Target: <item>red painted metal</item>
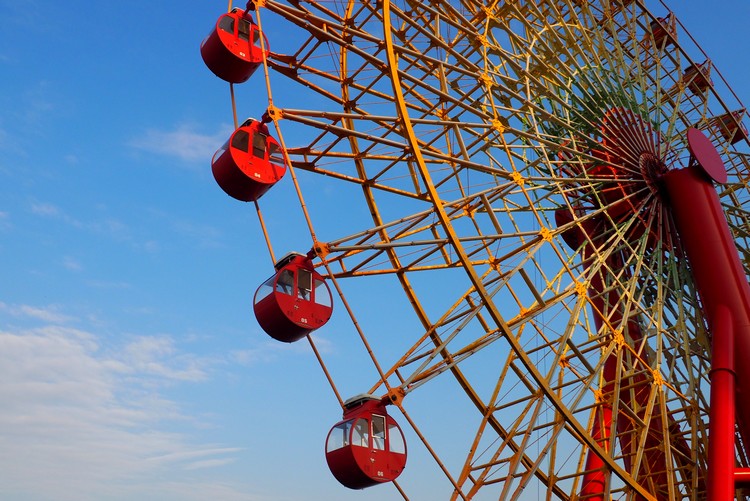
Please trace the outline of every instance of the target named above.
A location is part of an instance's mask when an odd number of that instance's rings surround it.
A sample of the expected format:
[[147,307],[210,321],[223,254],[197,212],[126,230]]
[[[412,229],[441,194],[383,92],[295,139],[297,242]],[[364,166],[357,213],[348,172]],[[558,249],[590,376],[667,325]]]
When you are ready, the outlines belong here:
[[300,254],[293,253],[286,256],[275,265],[276,273],[260,286],[254,297],[254,313],[259,324],[268,335],[282,342],[294,342],[321,327],[330,319],[333,310],[330,291],[322,276],[315,271],[310,258]]
[[[218,77],[231,83],[241,83],[246,81],[262,63],[268,52],[269,46],[267,41],[253,21],[248,12],[236,7],[230,12],[219,17],[213,30],[203,41],[200,48],[202,58],[209,69]],[[263,37],[263,47],[261,47],[261,37]]]
[[712,358],[708,454],[707,501],[732,501],[735,496],[735,407],[734,334],[732,326],[732,314],[726,306],[718,304],[712,315],[713,323],[711,327],[712,341]]
[[750,288],[719,198],[711,179],[726,179],[726,173],[720,157],[707,138],[699,131],[692,129],[688,132],[690,147],[694,162],[689,168],[671,171],[664,176],[664,183],[673,211],[673,218],[687,256],[712,336],[712,371],[708,473],[710,501],[729,501],[735,498],[735,488],[748,484],[750,473],[747,469],[735,469],[735,426],[745,444],[750,443],[750,401],[747,397],[747,382],[750,377],[750,333]]
[[711,178],[715,182],[722,184],[727,182],[727,173],[720,155],[711,141],[699,130],[691,127],[687,132],[687,138],[688,148],[693,158]]
[[248,202],[257,200],[284,176],[287,169],[279,143],[271,136],[265,123],[252,119],[248,119],[231,135],[229,139],[214,155],[212,162],[212,171],[215,179],[224,192],[238,200]]
[[[602,397],[605,403],[600,410],[602,423],[607,425],[606,416],[612,416],[613,399],[619,398],[621,404],[632,409],[639,409],[638,414],[644,413],[649,399],[650,385],[645,373],[648,369],[649,362],[647,354],[643,353],[641,357],[645,363],[634,360],[630,364],[633,374],[620,376],[620,393],[615,393],[615,382],[617,378],[617,354],[613,353],[605,362],[602,375],[604,383],[601,389]],[[609,257],[607,269],[594,274],[592,278],[589,293],[593,308],[595,323],[600,330],[605,324],[614,327],[623,325],[624,315],[624,303],[618,287],[611,288],[612,277],[607,275],[608,270],[621,270],[623,266],[621,254],[617,253]],[[667,479],[665,468],[666,458],[663,450],[664,442],[662,433],[663,427],[660,411],[656,410],[651,420],[649,430],[645,437],[645,453],[638,473],[641,478],[648,476],[655,489],[653,493],[657,499],[667,499],[666,487]],[[621,450],[624,455],[623,464],[626,470],[634,473],[632,459],[634,454],[637,436],[636,424],[632,419],[621,412],[616,418],[616,427]],[[624,322],[625,328],[623,334],[636,346],[642,341],[643,335],[636,316],[632,316],[632,311],[631,316]],[[609,427],[605,431],[600,440],[608,439]],[[596,455],[590,451],[589,456]]]
[[397,423],[386,411],[387,399],[379,399],[366,394],[349,400],[345,404],[343,419],[331,428],[326,443],[326,461],[334,477],[343,485],[352,489],[360,489],[395,480],[405,468],[407,457],[406,446],[403,435]]
[[[584,153],[595,159],[582,162],[565,149],[558,153],[561,175],[576,178],[590,179],[592,183],[586,183],[577,189],[571,189],[568,193],[575,204],[586,209],[604,209],[615,224],[628,221],[627,238],[634,240],[638,239],[649,230],[648,241],[652,249],[660,238],[646,221],[651,215],[643,209],[645,201],[658,193],[657,180],[667,169],[658,157],[661,140],[660,134],[642,117],[625,108],[616,107],[608,110],[602,118],[598,131],[598,144]],[[649,189],[644,190],[643,180]],[[587,140],[581,139],[581,144],[585,144]]]
[[745,489],[750,488],[750,468],[736,468],[734,471],[734,479],[735,485],[738,489],[741,488]]
[[742,140],[750,137],[747,127],[743,124],[743,119],[747,111],[743,108],[732,112],[728,112],[713,119],[712,124],[719,132],[724,140],[733,145]]
[[677,39],[676,17],[671,13],[664,17],[660,17],[651,22],[650,25],[653,43],[658,47],[670,45],[675,43]]
[[737,417],[740,433],[745,444],[750,443],[750,400],[745,394],[749,391],[745,382],[750,380],[750,332],[750,288],[720,201],[709,176],[698,164],[687,168],[668,172],[663,178],[664,184],[672,210],[673,219],[689,262],[693,276],[709,326],[712,330],[716,322],[715,313],[720,305],[726,306],[731,312],[734,329],[735,367],[737,378]]
[[[613,417],[612,412],[612,402],[613,390],[616,367],[616,357],[610,357],[605,363],[603,370],[603,377],[606,383],[602,389],[602,395],[604,399],[597,410],[591,430],[592,437],[596,440],[597,444],[605,450],[610,450],[610,429]],[[609,477],[609,473],[606,469],[604,461],[597,455],[590,451],[587,456],[585,466],[585,473],[583,477],[579,498],[591,501],[604,501]]]
[[[640,355],[643,362],[635,361],[631,363],[632,374],[621,376],[619,394],[615,387],[617,375],[617,354],[613,353],[605,361],[602,374],[603,382],[598,395],[600,405],[597,410],[591,430],[592,436],[603,449],[612,450],[610,431],[614,420],[625,470],[633,472],[632,457],[639,430],[633,418],[621,411],[617,416],[613,412],[613,404],[616,398],[625,406],[631,409],[640,409],[639,413],[644,413],[649,397],[650,386],[646,372],[650,368],[647,353]],[[600,332],[606,325],[615,328],[625,324],[624,335],[636,346],[644,337],[636,317],[631,311],[629,318],[624,318],[624,304],[619,287],[611,287],[611,270],[623,270],[624,264],[621,253],[613,253],[608,259],[607,266],[591,274],[589,294],[595,325]],[[660,500],[668,500],[667,485],[666,457],[664,453],[663,418],[659,409],[655,409],[644,444],[645,453],[636,476],[647,479],[654,489],[653,495]],[[593,501],[601,501],[608,499],[606,487],[610,474],[605,468],[604,461],[591,450],[587,456],[579,499]],[[564,233],[563,238],[572,248],[577,249],[587,241],[595,243],[603,231],[603,219],[587,219],[580,227],[574,227]],[[676,434],[671,440],[672,446],[682,451],[686,457],[691,456],[686,442]],[[590,266],[593,259],[593,247],[590,242],[582,247],[582,261]],[[560,227],[572,221],[572,215],[566,211],[557,211],[556,222]],[[669,429],[673,428],[674,422],[668,417]],[[627,281],[627,276],[619,279]]]
[[712,64],[710,60],[707,60],[702,63],[697,65],[691,64],[686,70],[681,78],[681,82],[686,85],[691,92],[697,95],[702,95],[713,83],[710,76]]
[[[600,405],[595,414],[591,432],[592,436],[604,450],[611,450],[611,430],[612,420],[617,418],[613,415],[614,385],[617,367],[617,356],[610,356],[604,363],[602,376],[603,382],[598,398]],[[587,455],[585,466],[586,472],[583,477],[579,498],[591,501],[604,501],[610,474],[606,469],[604,461],[596,454],[591,451]],[[606,278],[600,273],[596,273],[592,276],[589,296],[592,300],[595,325],[598,332],[606,321],[606,312],[611,309],[610,294],[604,294]],[[566,242],[575,249],[585,242],[586,236],[584,232],[588,234],[590,238],[597,234],[599,223],[594,220],[587,220],[581,229],[567,230],[566,235]],[[571,217],[569,213],[558,211],[556,216],[558,227]],[[583,249],[582,259],[585,263],[592,257],[592,245],[587,245]]]

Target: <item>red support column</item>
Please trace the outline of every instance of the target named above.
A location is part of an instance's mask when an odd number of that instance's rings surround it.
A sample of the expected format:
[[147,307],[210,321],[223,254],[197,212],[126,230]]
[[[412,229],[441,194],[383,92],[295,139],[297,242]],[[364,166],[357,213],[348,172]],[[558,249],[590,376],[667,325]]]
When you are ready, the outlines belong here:
[[724,183],[728,179],[722,159],[709,139],[697,129],[688,129],[687,138],[693,162],[689,168],[670,171],[662,177],[672,210],[672,215],[690,266],[712,337],[711,406],[709,413],[709,428],[708,501],[732,501],[735,497],[736,486],[744,484],[750,479],[750,470],[736,468],[735,429],[739,431],[743,443],[750,443],[750,400],[742,395],[748,391],[747,383],[750,373],[750,287],[731,232],[718,196],[712,182]]
[[[714,332],[716,321],[715,317],[721,306],[725,306],[731,313],[736,379],[736,417],[744,444],[750,443],[750,398],[743,398],[743,393],[750,391],[745,382],[750,381],[750,304],[750,288],[732,236],[717,194],[711,180],[700,166],[696,165],[688,168],[670,171],[662,177],[668,195],[674,221],[691,268],[692,273],[710,329]],[[715,348],[721,351],[722,347],[714,344]]]
[[[583,477],[579,499],[590,501],[604,501],[607,483],[611,474],[605,467],[604,461],[590,450],[586,459],[585,468],[586,472]],[[612,403],[605,401],[597,411],[595,417],[591,432],[592,436],[604,450],[610,450],[610,428],[612,420]],[[615,368],[616,358],[611,356],[605,363],[604,371],[605,387],[603,394],[606,398],[613,398],[613,376]]]
[[718,305],[713,313],[712,340],[712,358],[708,454],[707,501],[732,501],[735,496],[735,385],[734,358],[734,335],[732,327],[732,314],[726,306]]

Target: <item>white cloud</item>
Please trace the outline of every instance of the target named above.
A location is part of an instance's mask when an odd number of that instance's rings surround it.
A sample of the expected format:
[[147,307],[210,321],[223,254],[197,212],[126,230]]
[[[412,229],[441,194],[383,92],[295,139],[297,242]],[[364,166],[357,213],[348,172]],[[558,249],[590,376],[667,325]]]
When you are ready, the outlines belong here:
[[[183,451],[148,458],[148,461],[161,464],[183,464],[182,468],[186,470],[193,470],[221,466],[234,462],[235,458],[230,456],[242,451],[241,448],[227,447],[223,448],[211,448]],[[211,456],[226,456],[227,454],[231,457],[225,457],[215,458]]]
[[7,229],[9,228],[13,225],[10,221],[10,215],[9,213],[4,211],[0,211],[0,229]]
[[176,452],[168,454],[153,457],[148,459],[149,461],[160,462],[170,462],[191,461],[195,459],[207,456],[219,454],[232,453],[242,450],[238,448],[212,448],[208,449]]
[[[103,338],[91,332],[58,324],[71,319],[54,309],[0,303],[0,313],[40,320],[41,326],[24,330],[0,330],[0,469],[3,479],[0,485],[0,499],[98,500],[103,499],[167,499],[196,500],[211,491],[212,482],[197,477],[195,472],[230,464],[243,452],[241,448],[198,443],[185,432],[176,430],[199,425],[197,418],[186,415],[179,404],[166,396],[162,390],[179,383],[193,383],[208,378],[207,362],[181,350],[169,336],[140,336],[125,342],[105,342]],[[238,487],[217,482],[213,490],[226,493],[225,499],[254,499]]]
[[83,268],[79,261],[69,256],[63,258],[62,264],[65,268],[72,271],[81,271]]
[[6,130],[0,127],[0,150],[7,150],[13,148],[13,142],[10,137]]
[[191,221],[171,219],[172,227],[176,233],[183,235],[196,242],[203,248],[210,248],[220,246],[221,236],[221,232],[215,227],[203,224],[197,224]]
[[213,134],[202,134],[195,131],[194,126],[187,124],[179,124],[175,129],[167,131],[152,129],[147,130],[144,134],[130,142],[130,146],[140,150],[177,158],[187,162],[209,162],[213,155],[226,141],[233,130],[227,126]]
[[235,460],[231,458],[223,458],[221,459],[209,459],[200,461],[196,461],[189,464],[185,466],[185,470],[195,470],[200,469],[213,468],[223,466],[230,463]]
[[203,362],[195,357],[190,355],[178,353],[173,340],[165,336],[161,337],[144,336],[136,339],[128,344],[121,350],[120,359],[127,368],[127,372],[156,376],[163,380],[200,381],[207,379]]
[[86,283],[90,287],[102,289],[128,289],[132,287],[131,283],[125,282],[102,281],[100,280],[87,280]]
[[129,243],[139,250],[143,250],[147,252],[152,252],[158,249],[158,244],[152,241],[138,242],[134,236],[131,227],[119,220],[109,217],[85,221],[80,220],[70,215],[59,207],[50,203],[34,201],[30,205],[30,211],[34,214],[38,216],[55,220],[77,229],[87,231],[99,235],[103,235],[117,242],[125,242]]
[[36,202],[32,202],[31,207],[31,212],[36,215],[56,217],[60,215],[60,211],[58,207],[52,204]]
[[0,312],[4,312],[14,317],[23,317],[54,323],[66,323],[74,319],[73,318],[60,312],[58,307],[52,306],[44,308],[36,307],[28,305],[13,305],[0,302]]

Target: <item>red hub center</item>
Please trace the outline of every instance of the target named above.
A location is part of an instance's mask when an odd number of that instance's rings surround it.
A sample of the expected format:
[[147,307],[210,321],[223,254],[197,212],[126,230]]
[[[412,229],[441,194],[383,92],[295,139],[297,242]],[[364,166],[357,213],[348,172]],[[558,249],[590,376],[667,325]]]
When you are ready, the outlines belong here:
[[[578,207],[579,217],[581,212],[598,212],[597,219],[606,226],[617,225],[623,227],[632,243],[648,232],[649,236],[648,247],[653,248],[660,239],[654,221],[661,206],[661,198],[659,180],[667,169],[659,154],[661,147],[660,135],[647,120],[630,110],[622,108],[612,108],[602,117],[596,139],[597,145],[587,151],[581,151],[577,157],[569,151],[559,156],[566,163],[560,168],[564,174],[582,179],[580,188],[573,192],[577,198],[572,204]],[[567,235],[568,244],[581,243],[582,235],[574,236]],[[569,219],[564,214],[558,217],[558,224]]]

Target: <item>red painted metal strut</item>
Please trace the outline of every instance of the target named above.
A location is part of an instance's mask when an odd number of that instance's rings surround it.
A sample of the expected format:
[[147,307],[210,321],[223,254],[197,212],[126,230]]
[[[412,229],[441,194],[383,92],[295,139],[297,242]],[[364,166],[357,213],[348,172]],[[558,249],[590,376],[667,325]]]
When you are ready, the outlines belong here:
[[694,128],[688,131],[688,139],[694,162],[688,168],[670,171],[662,177],[677,231],[689,262],[694,280],[712,336],[712,370],[709,449],[708,501],[729,501],[735,498],[736,481],[743,483],[749,475],[746,469],[735,469],[735,423],[744,444],[750,443],[750,399],[742,397],[750,390],[746,383],[750,378],[750,288],[729,227],[712,181],[726,181],[726,172],[718,154],[706,137]]
[[709,434],[709,465],[707,483],[709,501],[734,500],[734,483],[735,455],[734,451],[735,437],[735,387],[733,330],[731,313],[725,305],[719,305],[713,314],[714,324],[712,328],[712,359]]

